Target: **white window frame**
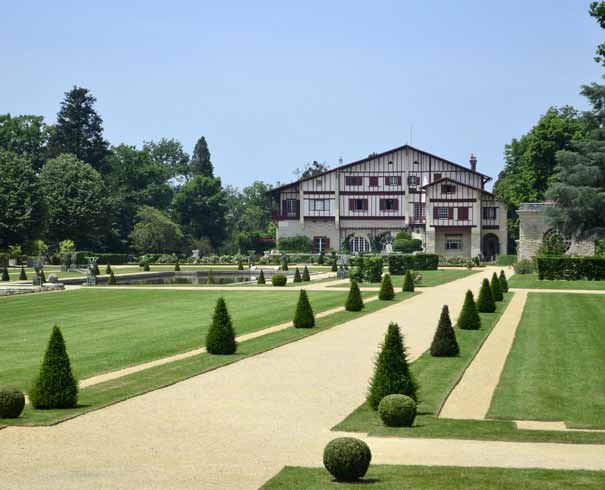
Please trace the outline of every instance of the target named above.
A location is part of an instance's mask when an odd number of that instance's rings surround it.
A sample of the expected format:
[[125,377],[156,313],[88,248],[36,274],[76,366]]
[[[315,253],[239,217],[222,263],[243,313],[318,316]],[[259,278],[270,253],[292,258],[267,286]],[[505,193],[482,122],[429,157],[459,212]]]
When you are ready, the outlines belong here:
[[366,237],[359,236],[353,237],[349,240],[349,247],[351,252],[357,253],[366,253],[371,251],[369,240]]
[[463,239],[462,235],[445,235],[445,250],[463,250],[464,246]]
[[[329,203],[327,199],[312,199],[310,202],[310,211],[321,212],[325,211],[329,211]],[[320,207],[318,204],[321,203]]]
[[290,199],[286,199],[286,211],[288,215],[292,214],[296,214],[297,210],[297,201],[296,199],[292,199],[288,198]]
[[[322,252],[326,253],[328,250],[325,249],[326,242],[327,238],[325,237],[315,237],[313,240],[313,246],[315,250],[316,248],[316,253],[320,253]],[[317,239],[318,246],[316,247],[315,245]]]
[[[437,219],[449,219],[449,211],[447,207],[438,207],[437,215]],[[444,211],[445,211],[444,216],[442,216],[443,212]]]

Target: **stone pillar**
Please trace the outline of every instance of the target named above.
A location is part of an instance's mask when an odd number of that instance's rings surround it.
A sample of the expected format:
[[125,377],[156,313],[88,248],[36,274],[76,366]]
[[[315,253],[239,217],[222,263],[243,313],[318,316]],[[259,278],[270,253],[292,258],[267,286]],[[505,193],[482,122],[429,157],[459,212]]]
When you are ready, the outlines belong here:
[[471,228],[471,250],[470,248],[471,259],[481,254],[481,229],[479,225],[475,227]]
[[[436,250],[435,227],[428,226],[428,222],[426,228],[425,243],[425,249],[426,253],[438,253]],[[426,220],[428,221],[428,216]]]
[[530,260],[534,258],[542,244],[542,241],[546,228],[544,217],[544,203],[522,203],[518,211],[519,219],[519,235],[517,255],[519,260]]

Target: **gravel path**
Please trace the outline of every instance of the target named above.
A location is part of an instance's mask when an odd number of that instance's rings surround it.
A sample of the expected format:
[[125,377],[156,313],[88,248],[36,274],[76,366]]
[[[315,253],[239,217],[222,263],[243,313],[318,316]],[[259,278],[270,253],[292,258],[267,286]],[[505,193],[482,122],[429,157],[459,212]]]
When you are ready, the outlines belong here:
[[[402,327],[413,358],[429,346],[443,302],[449,304],[455,317],[460,308],[467,288],[477,289],[483,276],[488,278],[494,270],[487,269],[479,274],[430,289],[408,300],[299,341],[165,388],[48,428],[8,428],[0,431],[0,447],[3,489],[245,489],[255,489],[286,465],[320,465],[323,445],[337,434],[328,431],[363,401],[374,354],[389,322],[396,319]],[[605,446],[586,446],[468,441],[417,440],[368,437],[376,463],[401,463],[605,469]]]

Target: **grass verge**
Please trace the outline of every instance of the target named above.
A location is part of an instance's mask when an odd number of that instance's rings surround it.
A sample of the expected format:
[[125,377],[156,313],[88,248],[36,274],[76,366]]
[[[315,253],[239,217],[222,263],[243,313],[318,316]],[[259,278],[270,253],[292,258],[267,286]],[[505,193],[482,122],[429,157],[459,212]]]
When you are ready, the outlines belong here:
[[534,273],[535,274],[516,274],[509,278],[509,287],[513,288],[536,289],[555,289],[600,290],[605,290],[605,281],[599,281],[577,280],[572,281],[560,280],[538,280],[538,274]]
[[[478,273],[481,270],[451,269],[438,269],[440,270],[420,271],[417,272],[422,275],[422,280],[418,285],[418,287],[432,287],[440,285]],[[404,275],[392,275],[391,278],[394,288],[401,288],[403,285]],[[380,287],[380,283],[374,283],[364,282],[359,284],[360,287]],[[342,287],[342,285],[338,286],[327,286],[330,287]]]

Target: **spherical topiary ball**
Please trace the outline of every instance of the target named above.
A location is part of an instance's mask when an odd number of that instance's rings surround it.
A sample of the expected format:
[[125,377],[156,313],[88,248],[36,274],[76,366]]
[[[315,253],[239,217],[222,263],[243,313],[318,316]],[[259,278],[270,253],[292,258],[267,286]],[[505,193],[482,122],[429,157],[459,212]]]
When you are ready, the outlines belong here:
[[0,418],[17,418],[23,410],[25,403],[25,398],[23,393],[15,389],[9,388],[0,388]]
[[405,395],[399,394],[392,394],[384,397],[380,402],[378,408],[379,416],[385,425],[391,427],[409,427],[413,424],[416,414],[416,404],[413,399]]
[[353,481],[365,475],[369,466],[371,459],[371,452],[367,444],[359,439],[348,437],[344,437],[335,439],[328,443],[324,450],[323,459],[324,465],[329,472],[338,480],[343,481]]

